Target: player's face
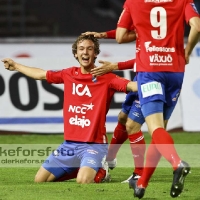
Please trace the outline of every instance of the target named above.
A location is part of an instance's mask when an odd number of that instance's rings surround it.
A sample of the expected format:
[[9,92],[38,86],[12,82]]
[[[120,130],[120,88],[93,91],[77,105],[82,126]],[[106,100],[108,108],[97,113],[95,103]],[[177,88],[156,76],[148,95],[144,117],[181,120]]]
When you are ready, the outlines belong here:
[[77,53],[75,55],[78,59],[79,62],[82,67],[86,70],[88,69],[88,70],[94,67],[94,61],[96,56],[94,48],[94,43],[90,40],[82,40],[84,41],[80,41],[77,45]]

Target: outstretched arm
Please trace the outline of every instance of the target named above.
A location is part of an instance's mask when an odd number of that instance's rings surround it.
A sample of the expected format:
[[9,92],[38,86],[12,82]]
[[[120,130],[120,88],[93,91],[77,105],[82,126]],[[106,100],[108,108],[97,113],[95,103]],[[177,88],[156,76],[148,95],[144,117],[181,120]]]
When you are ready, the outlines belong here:
[[131,59],[133,60],[123,61],[125,62],[120,62],[116,63],[118,62],[113,63],[106,61],[101,61],[100,59],[99,63],[102,64],[100,67],[97,67],[91,70],[91,74],[94,76],[100,76],[107,73],[111,72],[115,70],[122,70],[129,69],[133,69],[134,63],[135,63],[135,59]]
[[138,91],[137,82],[130,81],[127,85],[127,91],[137,92]]
[[97,38],[102,39],[103,38],[107,38],[107,32],[96,32],[88,31],[81,34],[84,35],[92,35]]
[[12,71],[16,71],[20,72],[25,75],[37,80],[46,80],[46,72],[48,72],[42,69],[31,67],[26,66],[15,62],[13,60],[9,58],[6,58],[1,61],[5,64],[4,65],[5,69]]
[[[81,34],[86,35],[92,35],[97,38],[101,39],[104,38],[113,39],[117,39],[116,34],[116,30],[109,30],[111,31],[101,32],[92,32],[88,31],[84,33]],[[127,30],[128,36],[128,37],[123,39],[123,43],[126,43],[131,42],[136,40],[136,35],[135,31],[131,29],[132,30]]]

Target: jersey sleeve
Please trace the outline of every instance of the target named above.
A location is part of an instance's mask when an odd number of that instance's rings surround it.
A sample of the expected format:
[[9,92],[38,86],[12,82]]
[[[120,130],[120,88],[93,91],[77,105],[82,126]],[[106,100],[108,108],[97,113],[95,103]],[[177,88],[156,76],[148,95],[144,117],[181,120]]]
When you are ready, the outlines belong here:
[[[115,39],[116,37],[116,30],[109,30],[111,31],[106,31],[107,37],[109,39]],[[131,31],[136,29],[135,28],[133,24],[132,23],[130,28],[127,28]]]
[[185,11],[185,19],[186,23],[189,23],[189,20],[193,17],[200,17],[200,16],[194,3],[193,0],[188,0],[188,3],[186,4]]
[[111,30],[106,32],[107,36],[107,38],[111,39],[115,39],[116,37],[116,30]]
[[110,78],[109,88],[115,89],[117,91],[126,93],[127,91],[127,84],[131,81],[124,78],[118,76],[114,74],[111,75],[113,75],[112,78],[110,76],[111,80]]
[[122,62],[118,62],[118,69],[121,70],[129,69],[133,69],[133,67],[135,63],[135,59],[131,59],[133,60],[130,60]]
[[49,70],[48,72],[47,70],[46,78],[48,83],[53,84],[51,83],[58,84],[65,82],[63,81],[63,77],[62,74],[63,70],[55,71]]
[[131,29],[133,26],[133,24],[130,12],[129,13],[128,3],[129,2],[125,1],[124,8],[118,21],[117,26],[118,27],[123,28],[127,28],[125,29],[131,30]]

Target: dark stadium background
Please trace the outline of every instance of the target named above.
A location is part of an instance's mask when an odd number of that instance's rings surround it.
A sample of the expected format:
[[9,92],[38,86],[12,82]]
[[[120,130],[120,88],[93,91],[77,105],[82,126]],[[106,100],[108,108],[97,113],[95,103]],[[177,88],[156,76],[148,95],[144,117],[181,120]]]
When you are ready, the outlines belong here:
[[[5,42],[5,38],[13,37],[20,38],[34,37],[35,39],[38,37],[51,37],[53,41],[53,37],[76,37],[81,33],[87,31],[104,31],[116,28],[116,24],[119,16],[121,12],[124,0],[56,0],[0,0],[0,36],[1,42]],[[200,11],[200,0],[195,0],[196,5],[198,10]],[[185,36],[187,37],[188,33],[188,27],[186,26]]]

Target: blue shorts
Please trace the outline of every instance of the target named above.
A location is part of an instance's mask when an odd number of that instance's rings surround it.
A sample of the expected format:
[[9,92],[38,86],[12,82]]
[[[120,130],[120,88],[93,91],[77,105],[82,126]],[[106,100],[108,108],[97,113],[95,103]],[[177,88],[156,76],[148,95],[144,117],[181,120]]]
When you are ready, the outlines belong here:
[[65,141],[46,159],[42,166],[47,170],[53,174],[57,179],[66,173],[70,173],[69,174],[78,168],[85,166],[91,167],[92,168],[96,171],[97,171],[102,167],[102,163],[101,163],[104,156],[106,156],[108,149],[108,144],[91,144],[79,142]]
[[140,103],[138,96],[138,93],[136,92],[129,92],[126,96],[126,98],[122,105],[122,112],[123,112],[129,116],[127,117],[138,123],[142,125],[145,121],[145,120],[142,113]]
[[[138,94],[138,92],[129,92],[126,96],[125,100],[122,104],[122,112],[123,112],[129,116],[127,117],[138,123],[142,125],[145,121],[145,120],[142,113],[139,99]],[[135,76],[133,80],[133,81],[137,81],[137,77]]]
[[[145,117],[151,114],[162,112],[164,113],[164,118],[169,119],[170,116],[173,111],[176,104],[178,100],[182,86],[184,75],[184,73],[164,72],[138,72],[137,76],[138,82],[138,93],[142,110],[143,116]],[[155,105],[149,102],[154,102],[157,104]],[[162,104],[158,103],[161,100]]]

